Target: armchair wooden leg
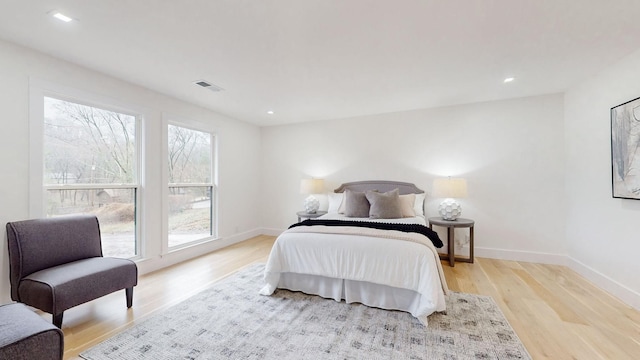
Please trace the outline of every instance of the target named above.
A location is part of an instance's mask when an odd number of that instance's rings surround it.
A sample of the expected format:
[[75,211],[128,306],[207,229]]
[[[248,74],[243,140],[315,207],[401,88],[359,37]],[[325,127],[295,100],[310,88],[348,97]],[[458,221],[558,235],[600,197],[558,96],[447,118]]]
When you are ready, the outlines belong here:
[[63,318],[63,312],[62,312],[58,314],[52,314],[53,320],[53,324],[57,327],[61,329]]
[[127,302],[127,308],[131,308],[132,307],[133,299],[133,287],[131,287],[125,289]]

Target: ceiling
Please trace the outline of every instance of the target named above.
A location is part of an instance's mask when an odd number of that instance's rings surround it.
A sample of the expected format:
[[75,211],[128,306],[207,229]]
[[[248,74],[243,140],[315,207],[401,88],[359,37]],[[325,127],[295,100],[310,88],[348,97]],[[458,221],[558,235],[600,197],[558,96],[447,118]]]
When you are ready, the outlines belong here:
[[[5,13],[0,24],[1,38],[213,110],[231,117],[262,126],[341,118],[561,92],[640,48],[640,1],[634,0],[223,0],[122,0],[100,1],[72,0],[0,0]],[[196,86],[192,82],[203,79],[225,89],[216,93]],[[48,15],[53,9],[77,20],[64,23]],[[515,77],[512,83],[502,83],[506,77]]]

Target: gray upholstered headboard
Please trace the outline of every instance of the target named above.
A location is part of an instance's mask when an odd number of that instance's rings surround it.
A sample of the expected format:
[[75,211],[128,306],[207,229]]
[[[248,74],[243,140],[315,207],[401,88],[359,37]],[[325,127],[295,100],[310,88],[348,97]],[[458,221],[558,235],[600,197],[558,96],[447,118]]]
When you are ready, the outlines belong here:
[[415,186],[417,185],[411,183],[392,181],[383,181],[371,180],[369,181],[362,181],[345,183],[333,191],[336,193],[342,193],[345,189],[349,189],[353,191],[363,192],[369,190],[376,190],[379,192],[386,192],[398,188],[401,195],[410,194],[420,194],[425,192]]

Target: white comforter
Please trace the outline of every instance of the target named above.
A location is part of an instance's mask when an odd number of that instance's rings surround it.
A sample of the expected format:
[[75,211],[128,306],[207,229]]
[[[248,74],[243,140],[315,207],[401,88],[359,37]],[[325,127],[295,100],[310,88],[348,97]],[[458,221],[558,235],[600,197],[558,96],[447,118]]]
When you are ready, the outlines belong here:
[[[445,311],[444,295],[447,291],[438,255],[430,241],[425,237],[426,245],[408,241],[348,234],[300,233],[286,230],[278,238],[274,244],[265,269],[265,278],[266,284],[260,292],[264,295],[270,295],[277,289],[282,274],[289,273],[313,275],[331,278],[360,281],[414,291],[417,299],[405,310],[426,324],[426,316],[436,311]],[[421,223],[420,218],[412,218],[411,223]],[[383,304],[376,302],[375,306],[386,308]]]

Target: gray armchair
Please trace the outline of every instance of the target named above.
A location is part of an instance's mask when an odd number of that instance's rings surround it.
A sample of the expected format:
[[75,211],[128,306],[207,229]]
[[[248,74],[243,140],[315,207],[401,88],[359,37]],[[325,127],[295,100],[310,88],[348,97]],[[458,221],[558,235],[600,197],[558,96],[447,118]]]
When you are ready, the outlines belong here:
[[70,308],[119,290],[125,289],[128,309],[132,306],[133,288],[137,283],[137,267],[133,260],[103,257],[101,246],[100,228],[96,217],[82,215],[9,222],[6,226],[9,250],[11,295],[12,299],[39,309],[53,315],[53,324],[61,328],[64,311]]
[[62,331],[49,323],[34,312],[22,304],[14,303],[0,306],[0,359],[23,360],[62,360],[64,349],[64,337]]

